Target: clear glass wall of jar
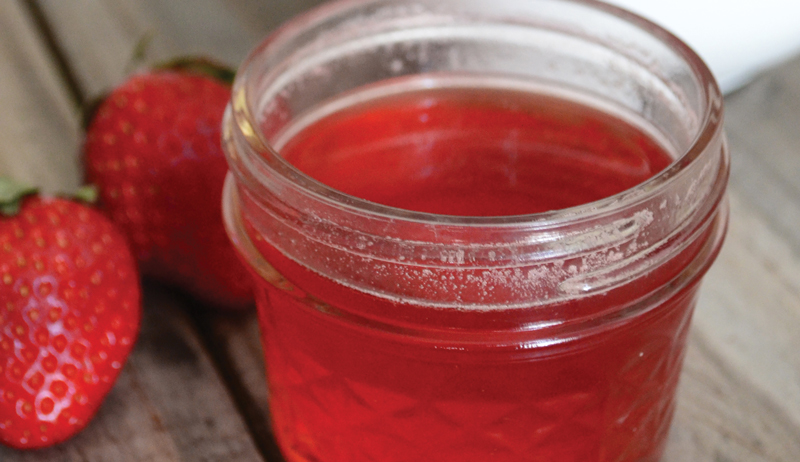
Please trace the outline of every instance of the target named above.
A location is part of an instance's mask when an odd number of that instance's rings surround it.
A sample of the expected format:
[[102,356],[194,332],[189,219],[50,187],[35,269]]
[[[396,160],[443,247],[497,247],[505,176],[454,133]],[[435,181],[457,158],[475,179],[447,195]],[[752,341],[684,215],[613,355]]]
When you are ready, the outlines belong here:
[[[593,2],[546,0],[392,0],[331,2],[285,25],[256,47],[240,69],[224,124],[224,145],[231,168],[222,202],[229,235],[257,279],[257,301],[264,344],[272,417],[278,442],[288,461],[582,461],[634,462],[659,460],[668,432],[689,323],[701,278],[719,251],[728,221],[725,194],[729,161],[722,130],[723,102],[715,81],[700,58],[668,32],[623,10]],[[561,210],[516,216],[464,217],[401,210],[351,196],[311,179],[278,155],[308,113],[337,110],[328,103],[348,94],[375,96],[387,81],[434,87],[455,80],[526,89],[573,101],[626,118],[647,132],[676,159],[653,178],[611,197]]]

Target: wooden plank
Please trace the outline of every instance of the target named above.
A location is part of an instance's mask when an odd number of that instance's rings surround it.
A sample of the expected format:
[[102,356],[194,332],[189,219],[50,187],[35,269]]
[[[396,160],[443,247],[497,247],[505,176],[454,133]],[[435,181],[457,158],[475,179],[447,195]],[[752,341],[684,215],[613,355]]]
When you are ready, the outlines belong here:
[[678,394],[677,409],[663,462],[723,461],[728,462],[788,462],[800,460],[800,426],[782,409],[787,400],[777,401],[749,383],[751,374],[733,370],[719,352],[696,327],[690,338],[690,344]]
[[734,191],[731,197],[732,217],[727,241],[716,263],[705,278],[693,323],[693,329],[679,393],[677,414],[665,462],[720,460],[735,462],[756,461],[800,461],[800,357],[800,337],[795,333],[800,320],[800,266],[786,245]]
[[143,0],[135,2],[119,0],[37,0],[75,69],[75,73],[85,93],[96,96],[122,80],[128,69],[130,58],[137,43],[148,34],[154,37],[148,49],[148,59],[155,61],[167,59],[176,55],[195,54],[209,56],[229,65],[237,66],[249,51],[273,28],[291,16],[323,0],[273,0],[268,2],[253,0],[194,0],[190,2],[166,2],[159,0]]
[[[800,426],[800,336],[797,331],[800,321],[800,259],[793,253],[790,245],[763,220],[756,209],[748,205],[735,193],[731,200],[733,213],[727,241],[717,263],[709,273],[694,322],[695,327],[705,335],[709,344],[719,352],[725,363],[747,377],[748,381],[775,402]],[[800,445],[800,432],[797,441]]]
[[247,29],[256,34],[257,39],[277,27],[290,18],[312,7],[323,4],[327,0],[230,0],[226,4],[242,24],[247,24]]
[[[144,2],[130,2],[99,0],[77,0],[66,2],[55,0],[43,0],[38,2],[73,68],[77,79],[86,95],[95,97],[121,81],[130,70],[129,66],[135,45],[146,35],[152,34],[154,38],[148,49],[148,57],[163,59],[175,50],[170,39],[179,31],[175,29],[164,31],[160,28],[158,15],[147,9]],[[207,32],[195,48],[199,47],[204,43],[226,43],[212,32]],[[181,20],[172,26],[183,31],[191,27],[201,31],[208,28]],[[199,13],[204,12],[216,13],[208,8],[208,1],[198,1],[199,5],[190,9]],[[226,50],[220,44],[220,52],[218,58],[224,57]],[[179,2],[161,2],[165,4],[173,4]]]
[[[678,409],[665,460],[671,462],[717,460],[734,462],[755,460],[786,462],[800,460],[799,366],[796,354],[800,347],[791,327],[798,325],[798,238],[798,216],[796,146],[800,145],[794,124],[800,115],[797,62],[793,61],[728,98],[728,128],[734,159],[731,233],[717,264],[709,273],[697,312],[680,391]],[[295,11],[314,1],[275,0],[267,6],[254,0],[219,1],[203,0],[191,5],[146,0],[138,4],[116,0],[61,2],[57,0],[41,0],[87,92],[95,93],[121,78],[127,57],[136,42],[153,24],[158,29],[152,52],[157,58],[190,51],[208,54],[234,65],[265,31],[284,19],[279,11]],[[200,320],[212,350],[263,453],[273,454],[275,444],[270,442],[263,363],[254,315],[235,317],[210,314]],[[108,36],[104,43],[97,43],[96,36]]]
[[[0,447],[0,460],[6,462],[29,461],[98,461],[119,460],[122,454],[129,461],[223,461],[236,460],[257,461],[262,459],[188,316],[185,304],[166,291],[152,288],[147,291],[142,332],[136,347],[118,381],[96,417],[79,436],[57,447],[37,452],[20,452]],[[0,2],[0,101],[4,109],[0,121],[0,164],[4,172],[56,189],[70,189],[80,181],[77,171],[78,117],[52,59],[26,10],[19,2]]]
[[269,417],[268,394],[265,376],[265,365],[260,339],[260,332],[255,312],[233,315],[208,312],[201,316],[199,322],[212,354],[233,393],[239,408],[262,454],[269,460],[282,460],[277,444],[274,440]]
[[[276,0],[269,2],[250,0],[200,0],[191,3],[148,0],[133,2],[113,0],[75,0],[67,3],[57,0],[40,0],[35,3],[43,13],[45,21],[52,29],[58,45],[67,58],[77,81],[79,92],[90,97],[101,93],[122,80],[128,69],[129,56],[139,40],[148,33],[154,36],[147,55],[150,60],[166,59],[175,55],[198,54],[210,56],[231,65],[236,65],[255,44],[270,30],[293,15],[323,0]],[[235,322],[232,318],[223,318],[233,326],[226,333],[224,325],[217,333],[225,335],[236,348],[249,349],[248,353],[240,356],[242,361],[253,361],[240,375],[228,370],[228,384],[234,392],[241,389],[254,390],[263,382],[263,364],[255,321],[252,316]],[[266,390],[263,386],[251,397],[257,405],[249,406],[250,393],[239,393],[236,400],[258,442],[259,450],[272,460],[280,458],[278,451],[271,439],[267,414],[261,411],[266,405]],[[219,361],[220,368],[225,372],[225,362]],[[248,331],[250,335],[241,335],[240,331]]]
[[754,205],[755,209],[790,246],[795,256],[800,256],[800,198],[800,132],[797,128],[797,122],[800,115],[800,56],[783,66],[763,75],[752,83],[726,100],[727,112],[726,124],[732,149],[732,170],[731,185],[742,193],[743,199]]
[[0,113],[0,173],[40,187],[50,192],[75,190],[79,182],[79,167],[75,154],[78,141],[78,125],[77,113],[51,59],[24,10],[15,2],[0,2],[0,105],[3,109]]
[[176,297],[164,289],[150,288],[145,302],[146,308],[140,338],[120,378],[96,417],[82,433],[66,443],[43,451],[20,452],[0,447],[0,460],[7,462],[42,462],[46,461],[99,462],[119,460],[122,454],[125,461],[263,461],[232,404],[224,386],[217,378],[215,369]]

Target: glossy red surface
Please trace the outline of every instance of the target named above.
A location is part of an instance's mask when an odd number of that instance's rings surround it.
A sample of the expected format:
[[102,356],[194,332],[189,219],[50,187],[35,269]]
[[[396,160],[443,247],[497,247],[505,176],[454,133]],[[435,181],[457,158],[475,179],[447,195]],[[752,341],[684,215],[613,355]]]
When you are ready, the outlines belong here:
[[[284,279],[260,284],[257,295],[276,435],[288,461],[354,462],[449,461],[653,462],[659,459],[666,437],[696,289],[695,283],[641,312],[564,337],[551,331],[526,328],[527,320],[551,314],[565,323],[590,313],[621,310],[661,286],[683,268],[697,251],[691,245],[668,265],[642,279],[598,295],[549,305],[515,309],[475,310],[439,309],[395,302],[351,289],[301,266],[247,228],[257,248]],[[672,162],[669,156],[646,135],[627,123],[596,110],[552,98],[499,91],[438,90],[397,96],[348,109],[313,124],[294,138],[281,152],[291,163],[315,179],[353,195],[389,206],[452,215],[499,215],[531,213],[587,203],[638,185]],[[394,326],[376,329],[376,322]]]
[[594,201],[636,186],[670,164],[673,159],[649,137],[628,123],[592,108],[552,97],[508,90],[434,89],[391,96],[344,110],[317,122],[294,137],[280,154],[303,172],[323,183],[354,196],[398,208],[440,214],[472,216],[493,216],[526,214],[565,208]]

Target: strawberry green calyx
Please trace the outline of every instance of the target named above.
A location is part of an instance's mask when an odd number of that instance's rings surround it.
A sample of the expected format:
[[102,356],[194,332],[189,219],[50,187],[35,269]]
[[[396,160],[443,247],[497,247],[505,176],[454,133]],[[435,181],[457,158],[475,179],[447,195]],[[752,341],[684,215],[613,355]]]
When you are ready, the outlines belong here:
[[98,197],[98,188],[94,185],[84,185],[77,190],[71,197],[76,200],[89,204],[96,204]]
[[190,72],[199,74],[219,81],[229,86],[232,85],[236,72],[231,68],[204,57],[187,56],[185,57],[180,57],[152,66],[156,70],[168,70]]
[[26,196],[37,193],[38,188],[18,183],[8,178],[0,177],[0,215],[7,216],[12,216],[17,214],[20,210],[22,199]]
[[[28,196],[39,193],[39,189],[36,187],[20,183],[5,177],[0,177],[0,215],[8,217],[14,216],[20,211],[23,199]],[[86,185],[81,187],[72,194],[58,194],[56,195],[66,199],[79,201],[91,205],[97,202],[98,194],[98,189],[93,185]]]

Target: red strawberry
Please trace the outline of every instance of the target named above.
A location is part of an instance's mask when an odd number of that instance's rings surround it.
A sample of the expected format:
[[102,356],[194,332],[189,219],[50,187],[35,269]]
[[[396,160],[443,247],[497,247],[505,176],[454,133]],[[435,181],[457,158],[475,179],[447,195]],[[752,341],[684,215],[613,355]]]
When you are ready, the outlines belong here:
[[[217,306],[241,307],[251,304],[252,296],[249,276],[234,251],[224,231],[221,214],[221,195],[227,164],[221,148],[220,133],[221,118],[230,96],[230,86],[222,80],[191,69],[155,69],[135,75],[113,91],[99,106],[87,129],[84,151],[87,180],[99,187],[101,205],[109,216],[129,237],[144,274],[179,285],[194,295]],[[202,70],[215,71],[216,67],[200,62]]]
[[0,442],[16,448],[39,448],[66,440],[81,430],[93,416],[118,376],[138,334],[141,314],[139,281],[134,261],[123,235],[101,214],[85,206],[65,199],[29,197],[23,201],[20,213],[12,217],[0,217]]

